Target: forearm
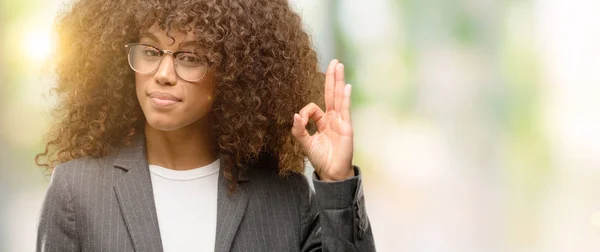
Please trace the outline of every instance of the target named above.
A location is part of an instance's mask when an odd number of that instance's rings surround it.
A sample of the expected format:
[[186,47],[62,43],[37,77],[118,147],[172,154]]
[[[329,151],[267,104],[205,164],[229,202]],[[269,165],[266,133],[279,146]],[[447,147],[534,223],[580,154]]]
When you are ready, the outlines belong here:
[[321,238],[323,251],[375,251],[373,237],[364,202],[364,197],[362,189],[362,183],[360,171],[358,167],[354,166],[354,170],[355,176],[346,180],[334,182],[326,182],[319,180],[315,173],[313,176],[313,181],[315,189],[315,203],[319,213],[319,220],[321,228]]

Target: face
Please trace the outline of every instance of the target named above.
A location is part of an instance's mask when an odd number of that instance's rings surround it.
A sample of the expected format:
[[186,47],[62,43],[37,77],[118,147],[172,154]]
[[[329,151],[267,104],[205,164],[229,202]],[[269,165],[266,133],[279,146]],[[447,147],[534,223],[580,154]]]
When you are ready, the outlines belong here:
[[[145,71],[136,71],[135,76],[137,97],[149,126],[162,131],[171,131],[190,126],[199,121],[206,120],[212,106],[215,90],[215,76],[204,62],[200,61],[202,55],[192,53],[196,51],[193,45],[194,34],[190,32],[182,32],[171,30],[168,37],[165,30],[161,30],[159,26],[156,24],[149,28],[148,32],[141,36],[139,43],[151,46],[137,46],[130,49],[130,54],[137,53],[136,57],[137,61],[130,58],[131,65]],[[156,49],[182,53],[159,55]]]

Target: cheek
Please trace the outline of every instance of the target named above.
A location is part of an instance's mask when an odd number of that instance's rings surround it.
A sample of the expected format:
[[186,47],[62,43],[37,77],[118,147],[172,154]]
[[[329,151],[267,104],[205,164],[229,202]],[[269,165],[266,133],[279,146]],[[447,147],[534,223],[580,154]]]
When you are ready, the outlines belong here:
[[188,112],[190,112],[198,116],[202,116],[212,109],[212,105],[214,100],[215,90],[214,85],[201,85],[205,83],[200,83],[187,89],[186,95],[189,102]]
[[135,84],[136,92],[138,95],[139,97],[139,94],[144,92],[145,90],[146,82],[147,84],[149,80],[149,76],[143,75],[140,74],[136,72],[135,75]]

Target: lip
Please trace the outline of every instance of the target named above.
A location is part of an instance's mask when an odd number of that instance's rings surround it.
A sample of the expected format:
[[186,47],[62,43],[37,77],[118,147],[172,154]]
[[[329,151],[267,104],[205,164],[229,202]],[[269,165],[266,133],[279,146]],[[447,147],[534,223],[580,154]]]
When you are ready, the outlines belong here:
[[148,95],[151,99],[152,103],[157,107],[166,107],[170,106],[179,102],[182,100],[173,95],[169,93],[156,91],[153,92],[152,92]]

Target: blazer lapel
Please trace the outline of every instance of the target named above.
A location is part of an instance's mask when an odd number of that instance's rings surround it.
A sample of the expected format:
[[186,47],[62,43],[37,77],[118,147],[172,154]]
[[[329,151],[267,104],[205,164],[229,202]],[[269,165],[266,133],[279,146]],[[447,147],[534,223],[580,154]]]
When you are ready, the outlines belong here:
[[215,247],[215,252],[226,252],[230,251],[234,239],[247,207],[249,199],[248,179],[244,176],[240,176],[237,190],[231,195],[228,194],[229,187],[228,180],[223,174],[224,168],[224,162],[221,162],[221,170],[219,174],[218,183],[217,227]]
[[129,233],[135,251],[144,251],[159,252],[163,251],[154,200],[150,175],[146,157],[145,140],[142,135],[131,147],[120,150],[115,161],[115,166],[127,171],[120,180],[116,182],[114,187],[123,217]]

